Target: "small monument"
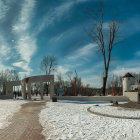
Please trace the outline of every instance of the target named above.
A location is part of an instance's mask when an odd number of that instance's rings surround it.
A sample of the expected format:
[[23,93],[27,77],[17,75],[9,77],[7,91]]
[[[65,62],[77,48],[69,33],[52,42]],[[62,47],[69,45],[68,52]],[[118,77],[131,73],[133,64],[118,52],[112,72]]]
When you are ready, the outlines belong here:
[[135,102],[139,102],[140,100],[140,93],[139,86],[140,86],[136,79],[132,74],[128,73],[124,75],[122,79],[123,89],[123,96],[128,97],[131,101]]

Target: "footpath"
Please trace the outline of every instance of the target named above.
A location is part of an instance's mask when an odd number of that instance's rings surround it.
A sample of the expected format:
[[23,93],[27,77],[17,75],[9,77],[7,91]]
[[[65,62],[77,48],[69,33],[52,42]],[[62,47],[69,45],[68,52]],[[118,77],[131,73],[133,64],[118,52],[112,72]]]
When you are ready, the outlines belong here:
[[19,112],[15,113],[13,117],[8,121],[10,121],[10,125],[4,129],[0,129],[0,140],[45,140],[45,138],[41,133],[43,128],[42,127],[40,123],[39,124],[39,119],[38,115],[43,107],[45,106],[45,102],[29,102],[24,104],[23,104]]

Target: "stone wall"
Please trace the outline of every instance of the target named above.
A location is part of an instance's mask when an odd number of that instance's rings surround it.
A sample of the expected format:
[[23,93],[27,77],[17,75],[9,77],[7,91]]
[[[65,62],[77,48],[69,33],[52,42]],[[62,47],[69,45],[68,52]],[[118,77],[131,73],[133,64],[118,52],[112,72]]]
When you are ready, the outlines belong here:
[[9,95],[0,95],[0,99],[13,99],[13,94]]
[[21,81],[13,81],[9,82],[6,82],[6,95],[8,96],[12,96],[13,98],[13,86],[17,86],[21,85]]
[[138,85],[131,85],[131,91],[138,90]]
[[58,100],[68,100],[83,101],[111,101],[116,100],[122,102],[127,102],[130,100],[126,97],[122,96],[56,96]]
[[124,96],[129,98],[131,101],[136,102],[140,101],[140,100],[139,96],[140,92],[124,92]]
[[134,77],[124,77],[126,78],[122,78],[123,89],[123,93],[131,90],[131,85],[135,85],[136,83],[136,81]]

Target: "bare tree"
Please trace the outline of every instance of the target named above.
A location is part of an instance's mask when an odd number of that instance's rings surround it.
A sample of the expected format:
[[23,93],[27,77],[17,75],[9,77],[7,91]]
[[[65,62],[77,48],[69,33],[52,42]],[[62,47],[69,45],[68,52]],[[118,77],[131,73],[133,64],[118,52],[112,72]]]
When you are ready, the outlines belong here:
[[12,81],[16,81],[20,80],[20,78],[18,74],[18,71],[14,70],[11,70],[11,79]]
[[1,82],[14,81],[18,81],[20,79],[17,71],[15,70],[5,69],[7,70],[2,71],[4,70],[0,71],[0,80]]
[[138,84],[139,82],[140,84],[140,73],[132,73],[132,74],[135,78]]
[[122,93],[122,76],[118,75],[112,75],[109,79],[108,77],[107,88],[108,86],[108,91],[110,91],[110,89],[112,93],[112,88],[113,89],[116,95],[121,95]]
[[41,62],[40,68],[42,72],[43,72],[47,75],[49,75],[53,72],[55,71],[57,64],[56,57],[52,56],[44,56]]
[[[72,94],[70,94],[75,96],[75,87],[76,89],[76,95],[81,94],[81,92],[82,84],[81,79],[78,75],[75,69],[76,75],[76,77],[73,77],[73,72],[71,71],[67,71],[66,74],[68,78],[68,82],[70,87],[71,87]],[[75,82],[75,80],[76,80],[76,81]]]
[[62,76],[61,73],[58,73],[56,76],[58,84],[59,84],[59,88],[62,87],[60,88],[64,87],[64,81]]
[[99,51],[102,55],[104,60],[104,68],[103,85],[103,95],[105,95],[106,90],[106,86],[108,77],[108,73],[110,64],[112,50],[114,46],[121,42],[119,39],[118,33],[119,29],[120,23],[113,19],[112,21],[108,22],[109,23],[104,22],[104,14],[103,9],[103,5],[101,2],[99,10],[96,13],[92,8],[89,12],[90,16],[92,17],[94,21],[91,29],[90,30],[89,35],[92,39],[97,44]]
[[71,83],[72,80],[73,71],[72,73],[72,71],[68,71],[65,73]]

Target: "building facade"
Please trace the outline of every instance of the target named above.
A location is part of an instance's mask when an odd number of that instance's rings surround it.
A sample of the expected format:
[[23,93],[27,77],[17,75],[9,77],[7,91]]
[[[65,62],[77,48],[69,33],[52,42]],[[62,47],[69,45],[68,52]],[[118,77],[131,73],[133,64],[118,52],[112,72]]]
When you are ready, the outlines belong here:
[[136,102],[140,102],[140,91],[139,86],[140,88],[140,83],[138,83],[138,82],[134,76],[132,74],[128,73],[124,75],[122,79],[123,89],[123,96],[127,97],[127,99],[128,97],[130,101]]

